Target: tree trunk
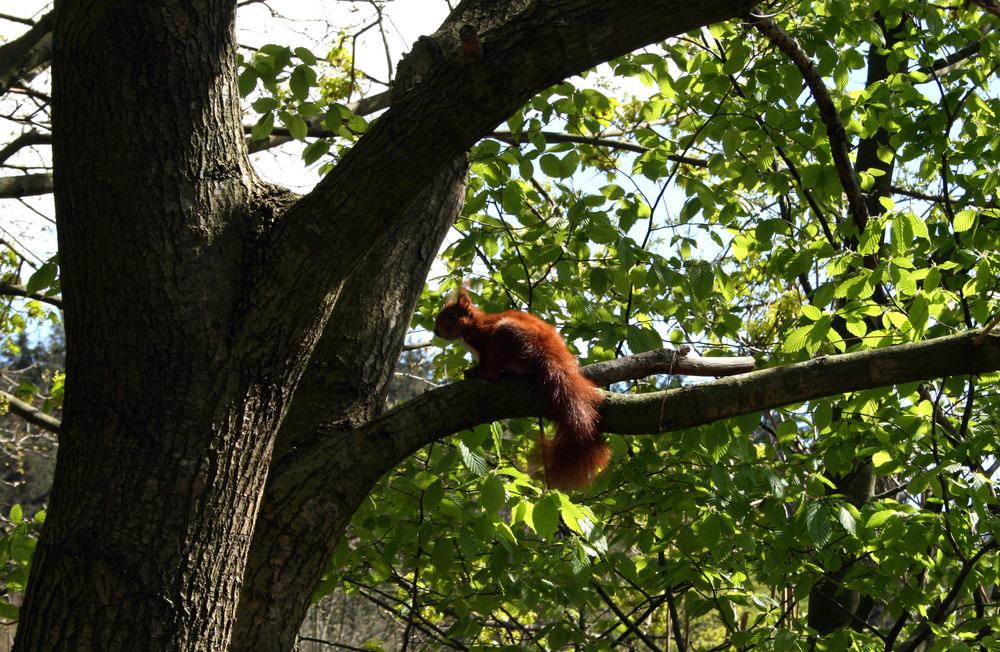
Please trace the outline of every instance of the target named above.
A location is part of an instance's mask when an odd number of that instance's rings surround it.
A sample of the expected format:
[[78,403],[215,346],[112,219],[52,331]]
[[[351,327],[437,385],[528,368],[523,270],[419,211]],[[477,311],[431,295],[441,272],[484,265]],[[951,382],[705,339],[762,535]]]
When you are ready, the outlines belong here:
[[31,585],[24,603],[17,650],[91,649],[96,650],[222,649],[228,646],[247,550],[278,418],[288,399],[285,392],[304,362],[302,343],[290,343],[282,353],[286,363],[267,368],[233,347],[232,332],[240,317],[241,273],[253,215],[246,207],[261,192],[244,153],[236,72],[232,2],[102,3],[67,2],[57,5],[53,90],[55,188],[68,355],[63,425],[49,515],[39,543]]
[[[424,280],[444,237],[464,203],[467,168],[465,155],[443,171],[436,182],[415,202],[381,249],[372,253],[346,284],[280,429],[259,519],[254,533],[232,650],[293,649],[299,628],[330,555],[358,505],[387,469],[370,463],[374,441],[348,436],[352,431],[380,413]],[[334,441],[339,449],[335,459],[314,454],[317,441]],[[403,274],[384,274],[385,269],[408,270]],[[274,581],[278,578],[310,578],[306,581]]]

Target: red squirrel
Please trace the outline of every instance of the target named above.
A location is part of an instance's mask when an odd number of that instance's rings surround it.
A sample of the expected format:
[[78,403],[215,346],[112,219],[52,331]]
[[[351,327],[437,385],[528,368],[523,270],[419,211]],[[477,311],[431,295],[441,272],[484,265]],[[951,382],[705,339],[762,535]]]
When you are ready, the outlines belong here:
[[465,377],[476,375],[491,381],[498,380],[502,371],[540,376],[552,418],[558,425],[554,439],[540,438],[532,457],[541,462],[545,482],[549,487],[566,491],[587,487],[596,475],[606,467],[611,451],[598,429],[600,418],[598,408],[604,399],[599,389],[581,373],[577,361],[553,326],[531,314],[514,310],[491,314],[485,313],[473,305],[467,292],[462,287],[454,300],[448,303],[437,316],[434,334],[446,340],[459,340],[478,360],[478,364],[464,372]]

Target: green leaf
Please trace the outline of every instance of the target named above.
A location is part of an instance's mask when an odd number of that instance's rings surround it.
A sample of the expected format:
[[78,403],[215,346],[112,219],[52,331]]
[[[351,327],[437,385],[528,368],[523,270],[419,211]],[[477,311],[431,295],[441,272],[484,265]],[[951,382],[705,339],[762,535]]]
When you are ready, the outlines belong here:
[[11,557],[13,559],[26,567],[24,570],[26,580],[27,574],[27,567],[30,563],[37,546],[38,539],[31,536],[16,536],[11,543]]
[[266,113],[274,110],[279,106],[279,102],[275,97],[261,97],[252,104],[253,109],[259,113]]
[[889,510],[882,510],[872,514],[866,523],[866,528],[878,528],[883,526],[891,519],[897,515],[895,511]]
[[261,116],[261,117],[251,130],[251,140],[262,140],[266,138],[272,133],[274,126],[274,113],[267,113]]
[[453,540],[446,539],[436,541],[433,551],[430,556],[431,562],[439,573],[446,574],[451,570],[455,560],[456,552]]
[[879,474],[888,474],[894,472],[897,468],[897,464],[893,458],[892,454],[887,451],[881,450],[872,455],[872,462],[875,472]]
[[9,518],[11,522],[14,526],[21,524],[23,517],[22,507],[18,504],[16,504],[11,507],[9,514]]
[[502,193],[502,206],[504,211],[509,214],[515,215],[525,210],[526,205],[525,198],[525,190],[522,184],[517,181],[511,181],[504,186]]
[[342,128],[339,131],[343,136],[352,138],[357,134],[362,134],[366,132],[368,127],[368,122],[361,116],[352,113],[347,120],[347,124]]
[[484,482],[479,501],[484,510],[491,513],[495,513],[506,503],[507,492],[501,479],[495,475],[489,475]]
[[705,263],[698,263],[693,265],[689,268],[690,280],[695,297],[702,299],[708,298],[711,293],[714,282],[714,272],[711,266]]
[[586,547],[582,541],[577,541],[573,549],[571,560],[571,566],[572,572],[576,575],[580,575],[589,572],[592,566],[590,557],[587,553]]
[[816,321],[822,317],[824,313],[818,307],[808,304],[803,304],[801,307],[803,315],[811,320]]
[[316,71],[307,65],[299,65],[294,68],[289,78],[289,87],[296,99],[300,101],[305,101],[309,95],[310,89],[316,82]]
[[432,484],[439,481],[439,477],[425,470],[421,470],[413,477],[412,481],[420,490],[425,490]]
[[306,165],[311,165],[329,152],[330,146],[329,142],[324,139],[319,139],[308,145],[303,151],[302,156],[303,160]]
[[787,486],[784,480],[770,468],[765,468],[764,474],[769,486],[771,494],[776,498],[780,499],[784,497]]
[[470,171],[474,174],[480,176],[491,187],[496,188],[506,183],[507,177],[500,168],[494,161],[485,161],[481,162],[473,162],[470,166]]
[[955,214],[953,225],[953,228],[956,233],[969,230],[974,224],[978,211],[971,209],[966,209]]
[[662,347],[662,340],[656,330],[646,326],[633,325],[629,325],[626,337],[629,347],[633,354],[657,349]]
[[318,115],[323,114],[326,109],[325,106],[315,102],[301,102],[298,109],[298,114],[304,118],[306,118]]
[[806,519],[807,532],[814,543],[819,546],[825,546],[829,541],[833,532],[827,508],[821,504],[817,503],[812,503],[807,507]]
[[732,248],[733,254],[737,261],[741,262],[746,258],[749,252],[749,245],[753,242],[752,238],[740,233],[739,235],[735,236],[732,242]]
[[812,330],[812,325],[797,328],[785,335],[785,339],[781,347],[782,351],[790,353],[804,349],[808,343]]
[[882,229],[879,221],[873,219],[868,222],[859,240],[858,253],[864,255],[877,253],[882,235]]
[[255,89],[258,77],[256,69],[251,66],[246,66],[241,72],[238,79],[238,88],[241,97],[247,97]]
[[547,635],[548,649],[555,650],[563,649],[571,641],[571,630],[569,626],[565,626],[557,621],[548,632]]
[[302,47],[296,47],[294,50],[295,55],[305,64],[308,66],[314,66],[318,62],[315,56],[309,49]]
[[486,474],[490,467],[487,461],[481,456],[474,452],[461,441],[456,442],[463,462],[470,471],[477,476],[482,476]]
[[335,132],[341,129],[345,122],[350,120],[352,113],[346,106],[334,103],[329,106],[325,117],[322,124],[324,128]]
[[8,602],[0,600],[0,620],[5,621],[9,623],[18,621],[19,617],[19,607]]
[[587,511],[571,501],[569,497],[563,494],[559,494],[559,509],[563,522],[573,531],[582,535],[586,535],[591,531],[592,525],[592,515]]
[[857,526],[857,521],[855,513],[848,509],[848,505],[840,504],[837,509],[837,518],[846,531],[853,536],[856,536]]
[[556,156],[552,154],[545,154],[538,160],[543,173],[550,177],[561,178],[563,175],[563,169],[561,160]]
[[50,260],[41,265],[30,277],[26,285],[26,293],[33,294],[49,288],[54,284],[58,271],[58,267],[54,262]]
[[926,223],[913,213],[908,212],[900,215],[900,219],[905,219],[909,224],[911,232],[913,233],[914,237],[930,242],[930,238]]
[[[799,433],[798,425],[795,420],[789,419],[779,424],[775,432],[775,433],[780,444],[787,445],[793,442],[798,437]],[[756,426],[752,429],[756,430]]]
[[501,455],[503,436],[503,431],[499,424],[495,423],[490,423],[490,433],[492,437],[495,455],[499,457]]
[[285,111],[280,111],[279,116],[282,122],[289,130],[291,136],[297,140],[303,141],[308,132],[308,127],[304,119],[297,115],[291,114]]
[[551,539],[557,529],[559,520],[559,511],[558,500],[553,493],[550,492],[543,495],[534,505],[532,511],[532,529],[543,538],[547,540]]
[[852,315],[845,318],[845,326],[851,334],[859,338],[865,337],[867,333],[867,323],[860,317]]

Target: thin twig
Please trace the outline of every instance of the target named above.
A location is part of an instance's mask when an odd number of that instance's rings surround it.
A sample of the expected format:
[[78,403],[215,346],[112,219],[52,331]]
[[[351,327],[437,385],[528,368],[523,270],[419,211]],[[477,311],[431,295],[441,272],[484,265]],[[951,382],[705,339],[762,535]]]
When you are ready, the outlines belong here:
[[903,651],[910,652],[920,648],[920,646],[932,633],[931,624],[940,625],[956,600],[969,574],[984,555],[997,547],[997,540],[991,537],[975,555],[964,562],[949,592],[931,616],[923,620],[916,629],[914,635],[907,641]]
[[0,19],[18,23],[30,26],[34,25],[34,22],[29,19],[19,17],[4,13],[0,13]]
[[983,330],[973,341],[973,346],[979,346],[985,338],[996,326],[1000,321],[1000,314],[998,314]]
[[597,581],[590,582],[602,599],[616,615],[621,623],[632,632],[652,650],[655,652],[661,652],[660,648],[624,614],[611,597]]

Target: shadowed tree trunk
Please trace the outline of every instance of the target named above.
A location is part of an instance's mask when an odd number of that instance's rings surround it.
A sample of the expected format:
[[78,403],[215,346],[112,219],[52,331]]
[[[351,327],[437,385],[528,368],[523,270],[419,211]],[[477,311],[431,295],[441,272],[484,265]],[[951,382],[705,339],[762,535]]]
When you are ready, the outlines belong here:
[[[377,442],[344,436],[380,413],[423,281],[443,239],[464,201],[467,166],[464,155],[443,171],[436,182],[414,203],[384,248],[369,256],[345,285],[278,434],[272,466],[250,553],[233,649],[262,650],[271,641],[293,642],[332,550],[356,508],[387,468],[365,463]],[[343,442],[343,448],[335,460],[314,454],[316,444],[325,440]],[[315,582],[274,582],[275,577],[309,577]],[[407,270],[399,274],[382,274],[383,269]],[[275,606],[280,606],[280,617],[274,617]]]

